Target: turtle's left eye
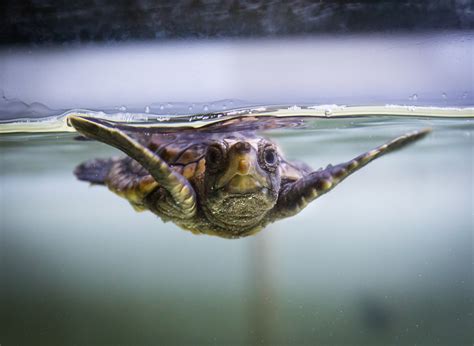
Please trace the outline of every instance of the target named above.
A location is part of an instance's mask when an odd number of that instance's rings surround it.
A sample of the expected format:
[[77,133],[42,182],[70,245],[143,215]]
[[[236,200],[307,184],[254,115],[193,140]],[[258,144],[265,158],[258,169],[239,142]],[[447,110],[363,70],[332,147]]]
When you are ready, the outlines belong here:
[[265,162],[269,165],[273,165],[275,164],[277,159],[276,154],[274,150],[266,150],[264,156]]
[[278,166],[279,162],[279,158],[276,150],[273,145],[269,144],[267,144],[261,148],[259,158],[260,165],[264,168],[269,171],[274,171]]

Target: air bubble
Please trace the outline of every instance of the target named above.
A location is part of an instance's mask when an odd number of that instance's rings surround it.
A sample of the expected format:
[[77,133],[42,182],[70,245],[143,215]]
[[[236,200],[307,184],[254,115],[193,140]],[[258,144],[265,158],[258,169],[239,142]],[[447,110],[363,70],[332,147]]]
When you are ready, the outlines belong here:
[[172,108],[173,107],[172,103],[167,103],[166,107],[168,108]]
[[414,94],[409,97],[409,100],[413,101],[417,101],[418,100],[418,96],[416,93]]
[[165,108],[163,104],[160,105],[160,110],[164,110],[164,108]]
[[208,105],[204,105],[203,107],[203,111],[207,112],[209,109]]
[[189,111],[192,111],[193,107],[191,104],[188,108]]
[[144,108],[145,113],[150,113],[150,106],[146,105],[148,106],[145,106],[145,110]]
[[466,93],[465,91],[462,95],[462,99],[466,99],[468,95],[467,91]]
[[330,109],[325,109],[324,114],[326,115],[324,116],[328,116],[332,115],[332,110]]
[[118,110],[122,112],[128,111],[127,110],[126,106],[123,105],[119,107]]
[[444,100],[448,99],[447,98],[447,94],[443,92],[442,95],[441,95]]
[[226,110],[227,109],[227,105],[225,104],[223,104],[222,107],[223,110]]

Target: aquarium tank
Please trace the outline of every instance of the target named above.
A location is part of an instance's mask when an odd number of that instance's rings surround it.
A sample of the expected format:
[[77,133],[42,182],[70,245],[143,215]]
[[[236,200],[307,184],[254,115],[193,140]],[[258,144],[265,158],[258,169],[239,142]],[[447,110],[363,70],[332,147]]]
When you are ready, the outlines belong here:
[[22,0],[2,3],[0,18],[0,345],[101,345],[106,344],[221,345],[473,345],[473,316],[474,4],[469,0],[431,1],[275,1],[247,0],[117,1],[105,0],[66,2]]

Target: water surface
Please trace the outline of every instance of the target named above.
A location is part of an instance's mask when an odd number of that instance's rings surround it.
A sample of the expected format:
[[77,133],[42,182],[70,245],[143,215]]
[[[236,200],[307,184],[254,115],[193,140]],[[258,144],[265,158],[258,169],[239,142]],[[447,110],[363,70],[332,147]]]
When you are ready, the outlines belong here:
[[139,343],[231,343],[384,344],[469,344],[472,340],[473,276],[472,272],[473,186],[473,123],[471,119],[448,119],[373,116],[355,118],[313,119],[303,128],[294,129],[282,128],[264,133],[279,143],[288,157],[304,161],[316,168],[345,161],[405,132],[431,126],[433,133],[414,145],[375,161],[294,217],[273,224],[257,235],[237,240],[195,235],[163,222],[151,213],[136,213],[127,203],[104,188],[77,181],[71,172],[79,163],[95,157],[108,157],[122,153],[101,143],[74,140],[75,134],[62,132],[1,134],[0,141],[2,292],[1,338],[7,342],[56,344]]

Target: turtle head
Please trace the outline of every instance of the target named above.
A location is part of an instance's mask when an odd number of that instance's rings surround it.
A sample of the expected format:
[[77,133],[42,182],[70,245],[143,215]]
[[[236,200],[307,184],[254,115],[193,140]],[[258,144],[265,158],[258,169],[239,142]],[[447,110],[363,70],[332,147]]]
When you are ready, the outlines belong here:
[[276,146],[268,140],[256,138],[248,140],[241,139],[230,141],[217,141],[209,145],[206,155],[206,172],[204,182],[205,193],[206,197],[205,210],[209,219],[223,227],[230,228],[235,230],[244,229],[257,225],[269,210],[273,208],[277,200],[280,187],[280,156]]

